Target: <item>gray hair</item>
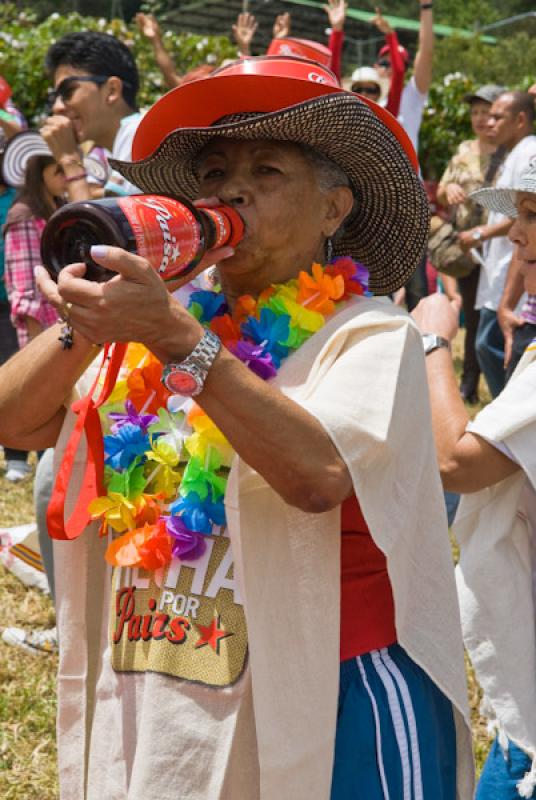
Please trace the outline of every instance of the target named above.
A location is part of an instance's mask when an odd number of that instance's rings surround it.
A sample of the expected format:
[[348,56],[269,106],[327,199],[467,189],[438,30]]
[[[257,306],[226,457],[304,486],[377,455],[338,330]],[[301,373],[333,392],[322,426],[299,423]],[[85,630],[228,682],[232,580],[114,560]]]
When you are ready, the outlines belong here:
[[320,190],[324,192],[339,186],[345,186],[350,187],[350,183],[349,179],[342,169],[334,162],[324,155],[308,145],[302,144],[298,144],[299,149],[314,171],[318,180]]
[[353,191],[349,178],[341,168],[329,158],[308,145],[302,144],[298,144],[300,151],[307,161],[313,170],[317,178],[320,191],[324,193],[334,188],[341,186],[345,186],[351,189],[354,195],[354,200],[352,209],[333,236],[331,238],[332,242],[336,241],[344,232],[356,212],[357,200]]

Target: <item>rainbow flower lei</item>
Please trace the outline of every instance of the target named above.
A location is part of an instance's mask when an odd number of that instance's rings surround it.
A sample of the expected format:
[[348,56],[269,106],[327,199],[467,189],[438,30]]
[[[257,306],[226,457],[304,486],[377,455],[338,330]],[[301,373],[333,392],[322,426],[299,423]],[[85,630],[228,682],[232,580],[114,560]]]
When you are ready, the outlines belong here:
[[[126,376],[117,383],[106,404],[100,410],[104,437],[106,494],[92,501],[89,507],[90,518],[101,520],[101,536],[110,528],[121,535],[113,540],[106,551],[106,560],[114,566],[142,567],[150,572],[166,566],[173,558],[195,560],[202,555],[214,526],[225,525],[224,498],[227,478],[234,452],[230,444],[205,412],[190,399],[171,395],[161,383],[162,365],[141,344],[130,344],[125,357]],[[298,278],[281,285],[272,285],[257,298],[241,296],[231,316],[221,290],[192,292],[188,311],[220,337],[224,346],[265,381],[274,377],[283,361],[324,325],[339,303],[354,295],[369,295],[367,269],[345,256],[325,266],[313,264],[311,274],[300,272]]]

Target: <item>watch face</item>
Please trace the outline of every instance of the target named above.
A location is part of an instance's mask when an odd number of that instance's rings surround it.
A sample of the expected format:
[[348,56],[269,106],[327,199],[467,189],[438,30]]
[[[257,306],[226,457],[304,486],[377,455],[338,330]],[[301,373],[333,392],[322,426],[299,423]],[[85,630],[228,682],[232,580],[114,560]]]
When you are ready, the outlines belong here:
[[190,373],[178,370],[171,371],[166,378],[166,386],[172,393],[185,396],[192,396],[199,388],[198,381]]

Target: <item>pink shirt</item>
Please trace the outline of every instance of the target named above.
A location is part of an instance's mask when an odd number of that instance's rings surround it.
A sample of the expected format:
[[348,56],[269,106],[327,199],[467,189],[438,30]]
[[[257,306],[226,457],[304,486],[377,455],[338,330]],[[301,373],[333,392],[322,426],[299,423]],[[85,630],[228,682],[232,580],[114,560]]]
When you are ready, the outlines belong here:
[[11,309],[11,318],[17,333],[20,349],[28,343],[29,339],[26,317],[32,317],[44,328],[49,327],[59,319],[55,310],[41,295],[36,285],[34,275],[34,266],[41,264],[40,249],[41,235],[46,223],[44,219],[32,218],[9,225],[5,238],[5,282]]

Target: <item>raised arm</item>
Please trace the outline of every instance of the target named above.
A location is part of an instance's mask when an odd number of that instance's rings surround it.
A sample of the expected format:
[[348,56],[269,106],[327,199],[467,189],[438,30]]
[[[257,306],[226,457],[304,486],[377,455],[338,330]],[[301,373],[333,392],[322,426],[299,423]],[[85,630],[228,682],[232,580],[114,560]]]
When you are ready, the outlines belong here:
[[177,72],[175,64],[171,56],[165,48],[162,40],[160,27],[155,17],[149,14],[138,13],[136,16],[136,22],[141,33],[150,43],[152,47],[155,60],[164,78],[166,85],[170,90],[182,84],[182,76]]
[[331,30],[328,46],[332,53],[332,58],[331,67],[340,82],[342,71],[342,52],[344,41],[344,27],[346,18],[347,4],[344,0],[328,0],[328,4],[322,7],[327,14]]
[[434,32],[433,31],[433,13],[431,0],[423,0],[420,4],[420,23],[418,49],[415,57],[414,66],[414,77],[417,88],[421,94],[427,94],[432,80],[433,66]]
[[389,53],[391,68],[391,74],[389,90],[386,107],[396,118],[400,109],[400,104],[406,66],[401,52],[397,34],[386,19],[382,15],[380,7],[375,7],[375,16],[370,20],[385,37],[385,41],[389,48]]

